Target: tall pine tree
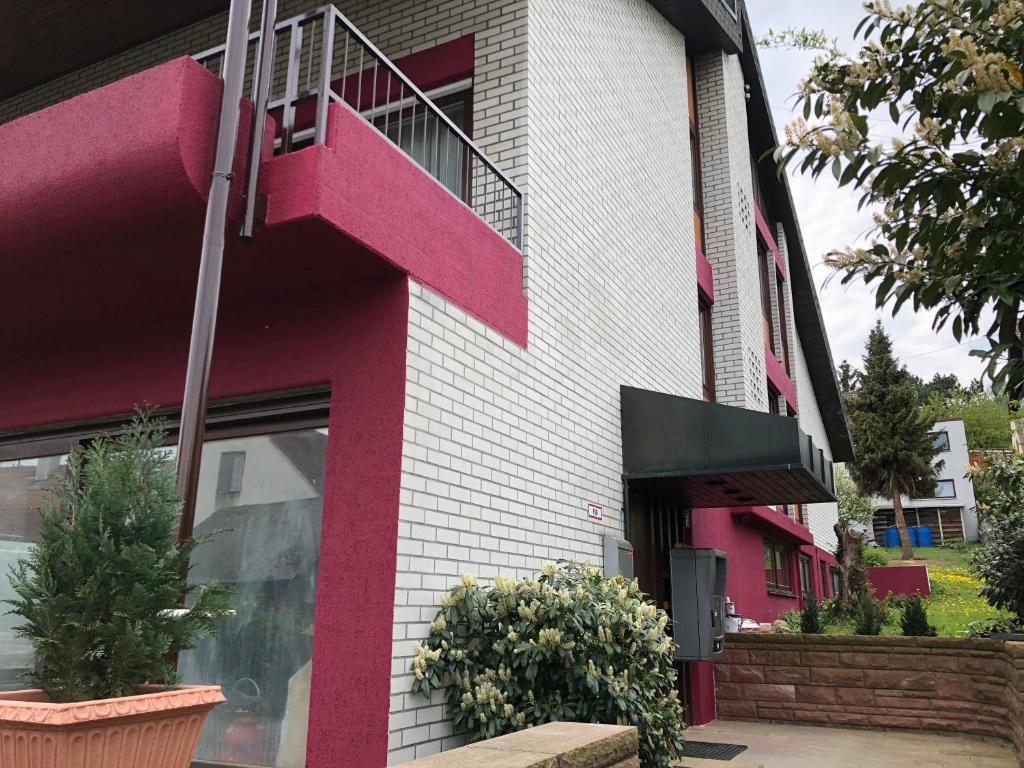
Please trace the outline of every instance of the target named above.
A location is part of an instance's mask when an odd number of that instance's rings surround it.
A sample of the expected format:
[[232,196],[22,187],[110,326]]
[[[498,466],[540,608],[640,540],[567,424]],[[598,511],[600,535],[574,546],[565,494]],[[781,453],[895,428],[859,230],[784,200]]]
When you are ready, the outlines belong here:
[[935,470],[931,463],[937,452],[929,433],[932,425],[917,408],[915,387],[909,373],[893,356],[891,340],[878,322],[870,334],[858,389],[849,402],[851,430],[857,453],[856,459],[850,466],[850,472],[861,493],[891,499],[900,536],[903,558],[911,560],[913,556],[903,511],[901,496],[924,497],[935,490]]

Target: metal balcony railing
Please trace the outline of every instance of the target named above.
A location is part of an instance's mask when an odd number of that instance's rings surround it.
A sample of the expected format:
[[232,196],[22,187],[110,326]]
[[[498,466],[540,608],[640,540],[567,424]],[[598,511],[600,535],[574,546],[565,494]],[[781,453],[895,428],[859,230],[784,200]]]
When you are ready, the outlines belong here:
[[[270,92],[265,109],[276,121],[275,153],[286,153],[325,141],[330,103],[345,103],[395,144],[447,190],[469,206],[497,232],[520,250],[523,242],[523,199],[521,191],[473,142],[452,118],[459,115],[437,106],[332,4],[275,24],[270,69]],[[223,64],[224,46],[215,47],[193,57],[220,77]],[[259,32],[249,37],[246,79],[250,83],[258,65]]]

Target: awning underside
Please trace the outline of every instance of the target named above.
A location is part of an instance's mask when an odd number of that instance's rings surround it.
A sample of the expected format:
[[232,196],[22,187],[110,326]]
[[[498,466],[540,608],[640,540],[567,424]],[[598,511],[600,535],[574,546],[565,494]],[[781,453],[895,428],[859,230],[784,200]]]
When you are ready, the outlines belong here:
[[835,500],[831,463],[800,429],[796,419],[632,388],[622,387],[623,473],[633,486],[645,486],[676,499],[692,508],[830,502]]

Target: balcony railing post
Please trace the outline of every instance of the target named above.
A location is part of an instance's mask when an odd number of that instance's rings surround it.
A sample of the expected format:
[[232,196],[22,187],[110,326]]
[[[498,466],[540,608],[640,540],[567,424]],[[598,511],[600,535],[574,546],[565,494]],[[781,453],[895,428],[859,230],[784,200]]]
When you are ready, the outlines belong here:
[[277,0],[264,0],[260,34],[253,87],[253,100],[255,104],[250,146],[250,157],[246,189],[246,207],[242,230],[242,237],[252,237],[254,225],[256,198],[258,187],[259,168],[262,161],[262,148],[265,135],[266,115],[273,70],[274,51],[276,38],[275,31],[277,8]]
[[286,153],[291,152],[295,126],[295,119],[296,103],[298,96],[298,75],[301,64],[302,42],[303,28],[299,19],[294,19],[291,24],[289,43],[288,66],[286,75],[285,98],[283,106],[282,152]]
[[223,68],[224,78],[215,156],[208,198],[183,401],[177,453],[177,480],[183,496],[183,508],[180,526],[181,534],[190,535],[193,524],[203,442],[209,377],[215,333],[229,202],[236,148],[248,45],[248,34],[251,0],[231,0]]
[[326,132],[329,109],[332,99],[331,73],[333,68],[334,46],[335,16],[333,7],[325,10],[323,16],[321,55],[321,68],[317,99],[314,138],[315,143],[321,145],[326,142]]
[[515,245],[520,251],[523,249],[524,237],[524,198],[521,193],[515,196],[517,200],[516,207],[516,222]]

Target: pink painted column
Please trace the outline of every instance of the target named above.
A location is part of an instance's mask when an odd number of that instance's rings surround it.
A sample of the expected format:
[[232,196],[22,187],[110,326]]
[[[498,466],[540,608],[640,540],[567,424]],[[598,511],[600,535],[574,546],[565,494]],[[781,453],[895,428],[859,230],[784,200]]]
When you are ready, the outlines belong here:
[[382,766],[386,764],[399,503],[405,398],[408,301],[407,282],[403,279],[386,288],[375,282],[371,300],[350,329],[349,346],[344,355],[345,366],[333,380],[315,628],[306,768],[338,768],[342,766]]
[[689,667],[691,690],[691,709],[689,725],[703,725],[714,721],[717,716],[716,711],[715,666],[715,662],[690,662]]

